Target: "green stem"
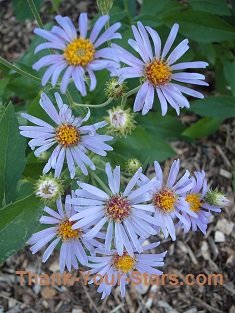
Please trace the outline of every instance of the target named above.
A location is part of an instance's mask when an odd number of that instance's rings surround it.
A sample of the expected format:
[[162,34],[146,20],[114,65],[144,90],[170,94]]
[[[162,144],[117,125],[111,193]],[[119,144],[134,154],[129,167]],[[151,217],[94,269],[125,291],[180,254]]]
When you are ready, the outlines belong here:
[[68,89],[67,88],[66,95],[66,96],[68,100],[70,107],[72,107],[74,102],[72,97]]
[[39,14],[35,5],[34,0],[27,0],[29,6],[35,19],[37,22],[37,24],[41,27],[39,28],[43,28],[43,24]]
[[27,72],[26,72],[18,67],[12,64],[0,56],[0,64],[2,64],[10,69],[11,69],[16,72],[20,74],[21,75],[26,77],[37,81],[41,81],[41,79],[40,78],[33,75]]
[[131,90],[124,94],[121,101],[121,105],[125,105],[127,98],[133,94],[135,94],[140,88],[140,86],[137,87]]
[[94,171],[91,171],[90,173],[92,177],[96,180],[106,193],[110,195],[111,193],[111,191],[109,189],[104,183],[96,174]]
[[111,103],[113,99],[114,98],[110,98],[103,103],[95,105],[93,104],[81,104],[73,102],[74,107],[75,106],[86,107],[99,108],[104,107]]

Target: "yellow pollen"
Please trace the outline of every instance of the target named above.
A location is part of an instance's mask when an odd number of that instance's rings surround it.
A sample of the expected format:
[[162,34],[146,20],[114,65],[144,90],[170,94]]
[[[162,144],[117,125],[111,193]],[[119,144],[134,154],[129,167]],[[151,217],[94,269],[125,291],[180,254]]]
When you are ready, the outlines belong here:
[[198,212],[200,210],[201,206],[201,204],[200,195],[196,194],[190,194],[186,196],[186,200],[190,205],[190,209],[195,212]]
[[167,189],[162,189],[160,192],[156,193],[153,197],[153,203],[155,207],[160,209],[165,213],[169,213],[173,211],[174,211],[175,201],[176,203],[177,198],[175,194],[171,190]]
[[80,139],[80,135],[78,130],[75,126],[63,124],[57,128],[56,131],[56,139],[58,143],[66,147],[71,146],[78,144],[78,143]]
[[134,258],[130,256],[125,252],[124,252],[122,256],[120,256],[117,254],[114,255],[113,260],[113,265],[115,266],[116,270],[126,273],[134,269],[135,265],[136,262]]
[[60,236],[62,240],[62,241],[66,241],[75,239],[79,239],[80,235],[81,237],[81,233],[80,229],[73,230],[72,228],[73,222],[68,221],[70,220],[65,220],[60,224],[58,229],[57,232],[58,236]]
[[95,52],[95,49],[92,43],[87,39],[80,38],[74,40],[70,43],[67,46],[64,50],[64,57],[69,64],[75,66],[80,65],[84,67],[93,60]]
[[150,63],[146,65],[145,70],[145,75],[147,79],[148,80],[155,86],[161,86],[166,84],[170,81],[172,73],[169,66],[164,61],[155,59],[155,60]]

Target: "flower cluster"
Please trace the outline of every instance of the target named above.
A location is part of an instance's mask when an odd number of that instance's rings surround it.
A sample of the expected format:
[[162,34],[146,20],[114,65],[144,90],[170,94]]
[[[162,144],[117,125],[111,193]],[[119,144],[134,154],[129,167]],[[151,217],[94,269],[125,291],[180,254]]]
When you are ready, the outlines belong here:
[[[225,196],[217,190],[209,189],[204,171],[196,172],[192,175],[187,171],[180,176],[180,160],[174,160],[166,181],[159,163],[154,161],[155,175],[150,179],[143,173],[140,161],[134,158],[126,161],[126,172],[128,176],[123,180],[119,165],[113,169],[109,163],[105,163],[105,171],[107,178],[107,185],[91,171],[103,189],[80,180],[77,181],[78,188],[67,195],[62,203],[64,192],[62,180],[78,178],[78,168],[81,174],[88,176],[90,169],[95,171],[94,157],[107,155],[107,151],[113,150],[109,143],[114,138],[108,134],[125,137],[136,127],[135,114],[125,107],[125,101],[128,96],[137,92],[134,104],[134,112],[141,111],[144,116],[153,106],[155,91],[158,97],[163,115],[167,113],[168,103],[179,114],[180,108],[189,107],[189,103],[183,93],[194,97],[203,98],[202,94],[178,83],[206,85],[203,74],[181,72],[190,68],[206,68],[207,62],[190,62],[176,63],[183,54],[189,49],[188,40],[184,40],[172,49],[179,27],[177,23],[173,26],[163,47],[158,33],[153,29],[139,22],[132,28],[134,39],[129,39],[128,43],[138,54],[139,58],[111,41],[122,37],[117,31],[121,26],[119,22],[111,26],[106,26],[110,16],[104,15],[98,18],[88,36],[88,19],[86,13],[81,13],[78,22],[79,34],[69,17],[56,16],[57,26],[53,26],[51,30],[36,28],[35,33],[47,41],[36,46],[35,54],[46,49],[53,53],[40,58],[32,67],[36,70],[47,67],[42,79],[43,86],[50,82],[53,87],[59,86],[62,94],[67,93],[71,80],[82,97],[87,94],[86,83],[91,91],[97,86],[95,71],[107,69],[114,78],[107,84],[106,93],[111,100],[122,98],[121,104],[109,110],[105,120],[89,125],[90,111],[83,117],[75,115],[58,92],[54,93],[55,101],[50,99],[45,93],[41,94],[40,105],[48,116],[46,121],[25,113],[21,115],[33,125],[20,126],[20,135],[30,138],[29,145],[37,158],[46,152],[49,156],[43,169],[43,174],[35,187],[35,193],[47,203],[44,209],[45,214],[40,219],[40,223],[50,226],[32,235],[28,242],[31,246],[32,253],[36,253],[47,245],[41,260],[46,262],[56,247],[60,244],[60,271],[78,269],[80,264],[87,266],[91,273],[114,275],[114,284],[117,284],[117,276],[121,274],[120,289],[122,297],[125,297],[126,279],[135,269],[141,273],[158,274],[163,273],[157,268],[164,265],[165,251],[158,254],[145,251],[155,249],[160,242],[146,245],[145,241],[151,236],[169,236],[176,241],[177,229],[185,232],[200,230],[204,235],[212,213],[219,212],[228,202]],[[131,91],[127,91],[125,79],[140,77],[140,85]],[[102,282],[98,289],[103,298],[111,293],[112,285]],[[103,10],[110,10],[105,2],[100,1]],[[52,169],[55,173],[46,174]]]

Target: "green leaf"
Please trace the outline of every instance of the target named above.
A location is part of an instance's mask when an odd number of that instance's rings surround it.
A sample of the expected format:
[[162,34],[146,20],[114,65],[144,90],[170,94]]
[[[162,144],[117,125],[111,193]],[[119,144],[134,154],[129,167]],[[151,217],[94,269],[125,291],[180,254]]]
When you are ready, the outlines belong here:
[[160,113],[154,112],[149,112],[146,116],[138,115],[137,118],[137,122],[144,127],[147,131],[151,133],[155,133],[163,138],[168,139],[176,139],[180,137],[182,132],[185,128],[180,121],[176,116],[167,115],[163,117]]
[[40,202],[33,194],[28,197],[13,203],[0,210],[0,263],[4,261],[8,257],[22,248],[33,232],[35,232],[39,226],[39,218],[42,214],[42,208]]
[[223,96],[220,96],[216,97],[209,97],[207,98],[194,101],[192,103],[190,110],[202,116],[214,117],[216,118],[223,119],[233,117],[235,117],[235,97]]
[[[29,6],[26,0],[12,0],[13,5],[13,9],[16,16],[18,20],[23,21],[29,18],[33,19],[33,15]],[[40,8],[42,4],[43,0],[35,0],[35,5],[38,11]]]
[[229,40],[235,40],[235,27],[229,24],[219,17],[208,13],[189,10],[185,11],[177,12],[177,14],[168,14],[162,17],[162,20],[169,25],[176,23],[176,22],[180,24],[180,32],[186,36],[196,41],[201,42],[207,43],[216,42],[221,42]]
[[231,15],[231,13],[225,0],[189,0],[189,3],[193,10],[200,11],[209,12],[207,13],[216,14],[222,16],[227,16]]
[[175,153],[174,151],[168,143],[160,137],[156,130],[151,132],[146,130],[142,127],[138,126],[133,133],[125,138],[121,139],[113,145],[114,154],[122,154],[123,158],[125,158],[125,162],[129,158],[137,157],[142,163],[145,162],[146,158],[149,157],[149,162],[151,163],[156,160],[162,161],[174,155]]
[[182,136],[185,136],[194,139],[204,137],[209,135],[213,133],[217,130],[221,123],[222,123],[223,119],[219,119],[215,118],[205,117],[196,122],[186,129],[182,134]]
[[25,165],[25,146],[23,137],[19,133],[18,124],[12,104],[9,104],[6,108],[0,120],[0,132],[1,136],[0,153],[0,204],[8,203],[15,200],[16,194],[16,189],[17,183],[20,178]]
[[235,96],[235,61],[231,62],[225,61],[223,62],[224,66],[224,74],[227,82],[231,89],[233,96]]
[[143,3],[141,10],[141,14],[155,16],[155,18],[162,14],[164,12],[165,14],[171,12],[176,11],[181,9],[181,6],[177,1],[173,0],[163,0],[165,1],[159,0],[144,0]]

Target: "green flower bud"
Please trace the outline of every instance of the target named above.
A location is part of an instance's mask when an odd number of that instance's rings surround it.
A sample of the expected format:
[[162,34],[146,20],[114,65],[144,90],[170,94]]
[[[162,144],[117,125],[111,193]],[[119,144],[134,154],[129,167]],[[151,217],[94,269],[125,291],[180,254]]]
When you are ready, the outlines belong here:
[[142,166],[140,161],[139,160],[135,158],[132,158],[128,160],[127,161],[125,165],[125,169],[128,174],[132,175]]
[[101,11],[102,15],[104,15],[108,14],[111,9],[113,5],[113,0],[97,0],[97,5],[99,10]]
[[105,93],[105,94],[108,98],[112,98],[117,99],[121,97],[126,93],[127,89],[126,83],[119,84],[117,79],[113,78],[106,82]]
[[221,207],[225,207],[229,205],[230,204],[230,200],[226,198],[224,194],[221,192],[219,192],[217,188],[214,190],[210,189],[206,194],[204,200],[206,202],[212,205],[218,206]]

